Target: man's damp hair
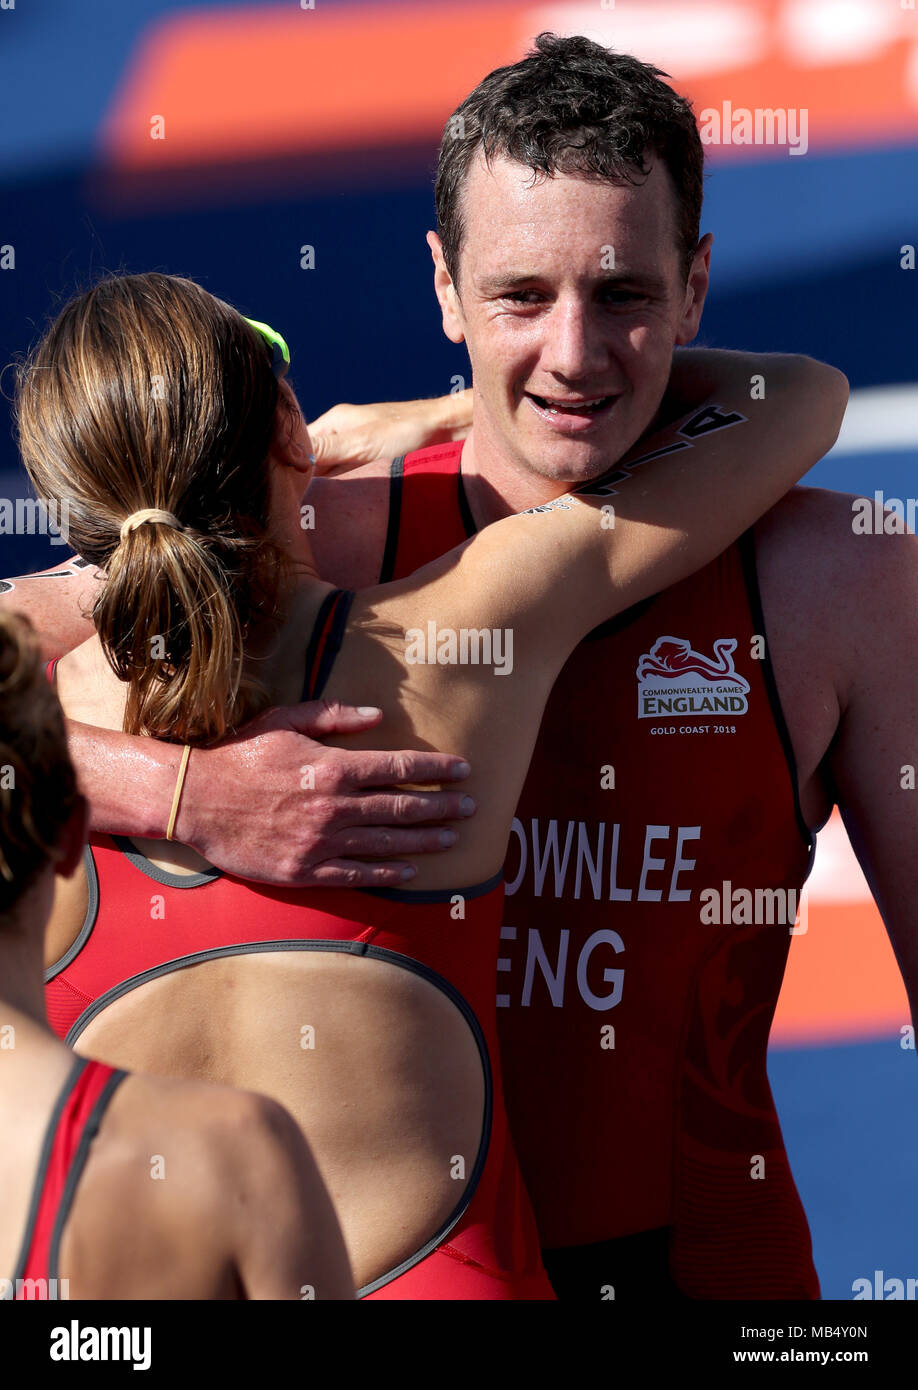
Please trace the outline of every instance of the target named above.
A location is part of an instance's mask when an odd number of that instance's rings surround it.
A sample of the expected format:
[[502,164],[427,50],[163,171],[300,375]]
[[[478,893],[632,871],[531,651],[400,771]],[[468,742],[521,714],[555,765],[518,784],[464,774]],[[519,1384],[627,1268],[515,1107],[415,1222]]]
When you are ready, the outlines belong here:
[[447,122],[439,152],[435,189],[437,223],[447,269],[457,285],[464,230],[463,190],[470,169],[480,150],[487,162],[503,157],[531,169],[535,178],[564,174],[619,185],[639,183],[649,173],[648,154],[655,154],[667,169],[675,191],[676,229],[682,274],[687,279],[698,243],[703,195],[703,148],[691,104],[662,80],[668,74],[631,56],[617,53],[582,36],[562,37],[546,32],[536,37],[534,49],[518,63],[494,70],[466,97]]

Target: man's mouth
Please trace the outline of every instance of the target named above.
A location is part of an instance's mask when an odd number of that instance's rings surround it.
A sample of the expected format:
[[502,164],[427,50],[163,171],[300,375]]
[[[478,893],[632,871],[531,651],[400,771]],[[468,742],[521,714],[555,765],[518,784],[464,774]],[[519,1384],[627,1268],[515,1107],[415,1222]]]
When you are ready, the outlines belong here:
[[526,397],[543,420],[565,433],[578,432],[589,427],[606,416],[618,397],[614,395],[573,397],[544,397],[526,391]]

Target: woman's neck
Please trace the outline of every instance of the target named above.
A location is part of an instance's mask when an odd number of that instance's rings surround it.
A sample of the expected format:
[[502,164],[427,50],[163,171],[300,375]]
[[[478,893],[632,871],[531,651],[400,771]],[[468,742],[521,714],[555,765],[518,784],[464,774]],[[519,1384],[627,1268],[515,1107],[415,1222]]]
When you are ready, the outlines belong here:
[[308,569],[297,566],[283,602],[283,618],[252,627],[246,639],[246,674],[258,680],[269,692],[273,704],[296,703],[301,697],[305,675],[306,654],[322,601],[333,586],[321,580],[312,568]]
[[[318,579],[313,567],[297,562],[285,597],[283,618],[263,621],[252,627],[245,639],[245,674],[258,681],[267,691],[271,703],[278,705],[299,702],[303,687],[306,651],[322,601],[331,586]],[[66,716],[71,719],[120,732],[123,728],[128,685],[118,678],[109,664],[99,638],[94,636],[61,659],[57,669],[57,688]]]
[[0,1034],[5,1026],[16,1028],[27,1020],[36,1027],[47,1028],[43,982],[43,932],[15,928],[3,931],[0,949],[0,979],[2,986],[0,993]]

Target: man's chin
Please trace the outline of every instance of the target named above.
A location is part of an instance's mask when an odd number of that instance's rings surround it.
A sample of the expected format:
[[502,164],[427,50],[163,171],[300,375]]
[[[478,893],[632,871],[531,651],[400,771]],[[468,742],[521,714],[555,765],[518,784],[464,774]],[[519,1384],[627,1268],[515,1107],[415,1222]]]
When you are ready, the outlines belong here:
[[540,431],[534,434],[528,432],[524,446],[530,467],[541,475],[566,484],[575,485],[599,476],[610,468],[626,451],[631,444],[623,442],[619,429],[607,429],[594,437],[586,438],[560,437]]

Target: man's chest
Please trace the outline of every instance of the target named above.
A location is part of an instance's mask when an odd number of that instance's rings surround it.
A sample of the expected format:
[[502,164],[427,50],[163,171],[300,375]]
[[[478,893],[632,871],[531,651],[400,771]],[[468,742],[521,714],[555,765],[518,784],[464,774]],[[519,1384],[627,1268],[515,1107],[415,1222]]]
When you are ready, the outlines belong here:
[[[716,784],[721,795],[770,757],[783,760],[796,780],[802,817],[808,826],[821,825],[831,807],[819,768],[837,730],[839,714],[827,634],[830,624],[819,617],[827,598],[801,580],[800,529],[792,494],[755,528],[755,538],[732,547],[707,568],[611,623],[612,637],[586,641],[571,658],[550,701],[534,761],[552,762],[551,748],[562,738],[568,750],[567,769],[578,767],[589,779],[591,800],[595,797],[596,766],[634,765],[633,781],[651,785],[665,778],[671,789]],[[392,499],[382,477],[367,478],[352,492],[363,516],[360,528],[344,513],[341,480],[323,483],[315,538],[322,576],[349,587],[363,587],[377,581],[390,540],[396,560],[418,507],[411,504],[417,478],[405,476]],[[415,558],[421,563],[438,555],[436,516],[423,507],[426,549]],[[456,486],[449,478],[442,480],[450,501],[442,522],[454,524]],[[583,801],[582,776],[573,776],[564,784]],[[447,506],[442,498],[433,513]]]
[[[549,697],[519,813],[561,857],[594,826],[606,825],[607,835],[630,836],[641,895],[646,887],[648,866],[662,869],[668,837],[674,875],[681,861],[680,836],[736,846],[790,831],[808,842],[808,828],[821,824],[830,808],[819,769],[838,722],[838,703],[818,649],[808,656],[807,617],[768,558],[761,579],[749,538],[697,574],[596,630],[571,656]],[[648,860],[645,841],[659,842]],[[624,842],[617,849],[628,859]]]

